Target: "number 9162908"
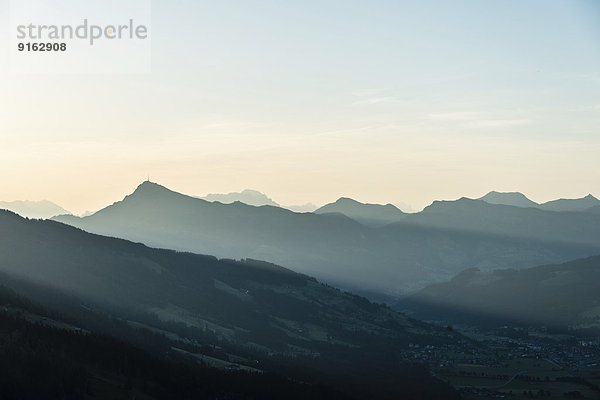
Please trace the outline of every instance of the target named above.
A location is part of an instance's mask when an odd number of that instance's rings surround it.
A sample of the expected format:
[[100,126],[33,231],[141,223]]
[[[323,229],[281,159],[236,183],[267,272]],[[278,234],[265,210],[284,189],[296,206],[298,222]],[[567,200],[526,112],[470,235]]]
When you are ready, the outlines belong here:
[[17,47],[18,51],[25,51],[32,52],[30,51],[39,52],[44,52],[48,51],[48,52],[52,51],[57,52],[62,51],[66,51],[66,43],[32,43],[28,42],[26,43],[18,43]]

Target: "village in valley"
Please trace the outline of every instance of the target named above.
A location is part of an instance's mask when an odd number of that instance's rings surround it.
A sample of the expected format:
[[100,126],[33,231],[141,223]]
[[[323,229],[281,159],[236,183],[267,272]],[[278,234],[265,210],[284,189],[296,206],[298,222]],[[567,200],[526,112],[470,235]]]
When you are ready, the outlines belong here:
[[506,398],[515,399],[548,398],[561,399],[565,398],[592,399],[600,399],[600,337],[583,337],[566,332],[554,333],[545,328],[503,326],[486,330],[469,326],[448,326],[447,330],[457,330],[467,338],[454,344],[409,344],[403,356],[428,365],[432,374],[457,388],[466,399]]

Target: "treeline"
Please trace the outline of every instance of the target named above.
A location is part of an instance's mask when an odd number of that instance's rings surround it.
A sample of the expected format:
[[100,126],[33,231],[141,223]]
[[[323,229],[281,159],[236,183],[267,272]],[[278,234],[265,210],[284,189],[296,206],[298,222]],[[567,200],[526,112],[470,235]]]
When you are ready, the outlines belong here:
[[228,372],[166,359],[149,353],[139,348],[114,338],[94,333],[87,334],[31,323],[16,316],[0,312],[0,398],[20,400],[39,399],[83,399],[88,395],[93,396],[98,389],[98,381],[111,381],[110,390],[122,397],[137,391],[158,399],[202,399],[206,398],[245,399],[307,399],[344,399],[350,397],[322,386],[302,383],[273,374],[251,374],[237,371]]
[[[33,399],[43,398],[78,399],[99,394],[98,381],[118,382],[110,389],[123,396],[137,391],[155,398],[176,399],[199,398],[223,398],[228,399],[269,398],[386,399],[404,398],[449,399],[458,398],[458,394],[448,385],[432,377],[422,365],[407,363],[398,356],[392,339],[381,338],[363,347],[363,351],[350,352],[344,347],[323,342],[319,347],[322,357],[269,355],[261,351],[218,339],[212,331],[193,328],[177,322],[159,322],[154,315],[142,314],[131,315],[132,319],[180,333],[184,337],[195,339],[191,342],[174,342],[166,337],[146,329],[133,328],[127,322],[80,304],[76,298],[50,291],[42,296],[53,295],[54,305],[60,305],[60,312],[47,309],[0,285],[0,355],[0,368],[2,372],[0,399]],[[207,368],[170,350],[173,345],[194,352],[226,359],[233,354],[252,360],[259,359],[258,367],[266,373],[251,374],[240,371],[224,371]],[[44,323],[52,323],[51,318],[82,328],[78,331],[68,331],[26,321],[10,310],[17,308],[48,318]]]

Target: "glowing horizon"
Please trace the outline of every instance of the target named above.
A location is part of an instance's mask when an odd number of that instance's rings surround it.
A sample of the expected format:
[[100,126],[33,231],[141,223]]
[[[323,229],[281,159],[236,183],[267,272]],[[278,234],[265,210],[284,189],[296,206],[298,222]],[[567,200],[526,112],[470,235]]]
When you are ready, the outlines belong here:
[[[559,198],[600,197],[600,72],[600,4],[582,1],[563,2],[481,1],[411,3],[407,2],[309,1],[296,4],[188,1],[176,3],[154,2],[152,12],[152,74],[37,75],[9,73],[6,51],[9,32],[3,30],[0,37],[0,201],[48,199],[75,213],[99,209],[123,198],[147,177],[171,189],[189,195],[236,192],[249,188],[261,191],[280,204],[329,203],[343,196],[370,203],[406,203],[419,210],[434,200],[480,197],[490,191],[519,191],[538,203]],[[8,8],[0,5],[0,21],[7,22]]]

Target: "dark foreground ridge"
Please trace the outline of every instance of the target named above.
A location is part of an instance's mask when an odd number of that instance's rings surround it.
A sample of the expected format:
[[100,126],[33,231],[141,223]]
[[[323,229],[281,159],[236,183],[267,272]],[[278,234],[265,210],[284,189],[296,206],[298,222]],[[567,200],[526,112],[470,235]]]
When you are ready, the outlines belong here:
[[44,294],[44,290],[60,290],[69,300],[64,300],[70,310],[82,308],[110,314],[132,327],[144,328],[163,335],[173,342],[174,351],[218,367],[234,363],[243,369],[278,372],[303,382],[323,382],[327,386],[356,398],[451,398],[456,395],[452,389],[429,375],[426,367],[409,362],[401,355],[410,343],[453,343],[460,335],[407,318],[386,307],[321,284],[314,279],[272,264],[248,260],[240,262],[152,248],[122,240],[95,235],[52,221],[27,220],[9,212],[0,212],[0,268],[10,285],[47,305],[60,296]]

